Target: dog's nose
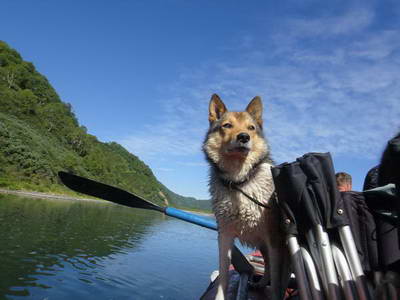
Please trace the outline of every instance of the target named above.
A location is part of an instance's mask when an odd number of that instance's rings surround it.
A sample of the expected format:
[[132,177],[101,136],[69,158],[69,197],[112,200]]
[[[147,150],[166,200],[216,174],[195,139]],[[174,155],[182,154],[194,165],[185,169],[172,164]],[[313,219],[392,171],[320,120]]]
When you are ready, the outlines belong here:
[[247,143],[250,139],[250,138],[249,134],[245,133],[241,133],[237,135],[237,141],[243,143]]

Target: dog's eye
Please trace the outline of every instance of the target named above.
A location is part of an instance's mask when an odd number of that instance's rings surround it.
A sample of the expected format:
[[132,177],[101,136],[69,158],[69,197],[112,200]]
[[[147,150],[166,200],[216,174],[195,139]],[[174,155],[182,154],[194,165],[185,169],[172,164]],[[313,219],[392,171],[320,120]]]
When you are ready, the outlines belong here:
[[251,125],[247,128],[250,130],[255,130],[255,126]]
[[232,128],[233,127],[232,124],[228,123],[226,123],[221,126],[224,128]]

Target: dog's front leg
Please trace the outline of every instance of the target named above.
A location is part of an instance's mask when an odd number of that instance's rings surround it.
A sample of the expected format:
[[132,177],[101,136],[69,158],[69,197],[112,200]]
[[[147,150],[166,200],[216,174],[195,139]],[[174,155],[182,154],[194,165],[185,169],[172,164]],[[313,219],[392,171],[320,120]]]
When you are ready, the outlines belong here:
[[217,292],[216,299],[221,300],[225,299],[229,282],[229,267],[231,262],[231,258],[232,248],[234,240],[234,235],[224,232],[218,232],[219,258],[219,278],[220,276]]

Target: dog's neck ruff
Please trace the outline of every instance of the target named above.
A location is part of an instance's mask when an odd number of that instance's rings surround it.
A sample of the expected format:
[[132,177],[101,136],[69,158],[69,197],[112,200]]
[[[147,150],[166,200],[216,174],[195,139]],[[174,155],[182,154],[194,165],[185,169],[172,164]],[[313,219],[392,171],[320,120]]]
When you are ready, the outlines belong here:
[[229,181],[221,180],[222,184],[228,188],[231,189],[236,190],[240,192],[247,198],[254,203],[265,208],[270,209],[272,207],[261,202],[257,199],[251,196],[245,192],[240,188],[239,188],[237,184],[232,183],[232,181]]
[[251,196],[245,192],[240,188],[240,186],[245,184],[246,183],[257,173],[259,166],[263,163],[272,163],[271,158],[270,160],[266,154],[265,156],[256,163],[252,168],[246,178],[240,181],[235,181],[229,180],[224,178],[223,175],[225,172],[219,168],[216,164],[213,164],[217,174],[218,174],[218,178],[222,184],[223,185],[227,188],[231,190],[235,190],[240,192],[241,193],[247,198],[254,203],[265,208],[266,208],[270,209],[271,207],[261,202],[257,199]]
[[273,162],[269,157],[267,152],[263,157],[258,160],[251,168],[247,175],[242,180],[238,181],[226,179],[224,175],[228,173],[220,168],[217,163],[213,162],[209,157],[208,159],[214,170],[217,176],[223,185],[230,186],[234,185],[239,186],[244,184],[250,180],[257,173],[259,168],[261,164],[266,163],[274,164],[273,163]]

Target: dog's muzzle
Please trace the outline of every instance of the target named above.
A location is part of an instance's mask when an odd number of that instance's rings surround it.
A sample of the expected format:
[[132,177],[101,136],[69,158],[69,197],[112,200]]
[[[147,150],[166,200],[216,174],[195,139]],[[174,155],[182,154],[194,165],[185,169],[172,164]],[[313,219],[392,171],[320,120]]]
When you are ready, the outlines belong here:
[[244,144],[245,144],[250,141],[250,137],[249,134],[245,133],[239,133],[237,136],[237,142]]
[[236,141],[232,142],[229,148],[228,147],[228,152],[234,153],[240,153],[245,154],[249,152],[251,148],[251,143],[249,134],[245,133],[239,133],[236,137]]

